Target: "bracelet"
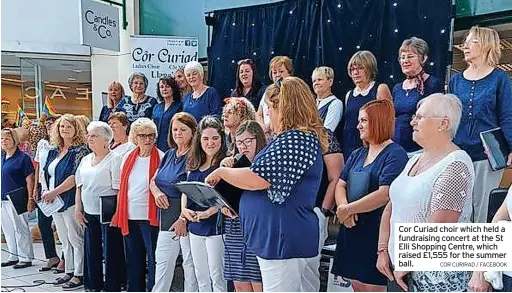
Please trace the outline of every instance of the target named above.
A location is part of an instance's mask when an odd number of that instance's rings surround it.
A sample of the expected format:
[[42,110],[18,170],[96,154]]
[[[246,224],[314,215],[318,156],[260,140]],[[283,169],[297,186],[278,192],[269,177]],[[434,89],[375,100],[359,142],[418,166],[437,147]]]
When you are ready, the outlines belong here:
[[180,215],[179,218],[181,220],[186,223],[187,223],[187,219],[184,217]]
[[387,254],[388,250],[387,248],[379,248],[377,251],[378,256],[380,253],[386,252]]

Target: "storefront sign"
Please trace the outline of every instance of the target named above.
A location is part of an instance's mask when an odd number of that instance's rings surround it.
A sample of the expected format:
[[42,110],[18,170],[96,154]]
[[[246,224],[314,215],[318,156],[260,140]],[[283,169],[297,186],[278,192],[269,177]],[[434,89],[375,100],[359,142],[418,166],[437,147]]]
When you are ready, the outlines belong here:
[[119,33],[119,11],[117,7],[90,0],[81,0],[81,18],[82,28],[81,32],[82,36],[82,44],[91,46],[92,47],[105,49],[119,52],[120,48]]
[[131,36],[131,48],[132,72],[142,72],[148,78],[149,84],[146,93],[151,96],[156,96],[157,81],[163,77],[172,76],[178,68],[183,68],[187,62],[198,60],[198,38],[175,37]]

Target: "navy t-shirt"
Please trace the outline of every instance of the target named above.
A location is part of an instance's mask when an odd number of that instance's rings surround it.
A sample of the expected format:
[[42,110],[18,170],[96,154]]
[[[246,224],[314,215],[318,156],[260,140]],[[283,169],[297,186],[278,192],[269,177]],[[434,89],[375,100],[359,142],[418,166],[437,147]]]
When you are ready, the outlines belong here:
[[182,110],[182,101],[173,102],[165,111],[165,103],[163,102],[154,106],[152,116],[153,121],[154,121],[157,127],[158,135],[156,145],[161,151],[165,152],[169,149],[168,140],[169,130],[171,126],[170,124],[171,120],[174,115]]
[[203,93],[204,94],[195,100],[192,96],[192,92],[188,93],[183,99],[183,111],[189,113],[195,118],[198,123],[204,116],[211,115],[215,115],[220,117],[222,110],[222,101],[220,96],[215,88],[210,87]]
[[175,186],[176,183],[187,180],[186,167],[186,155],[176,156],[176,149],[169,149],[165,154],[163,158],[160,163],[159,170],[155,178],[155,182],[158,188],[170,198],[181,198],[181,193]]
[[2,200],[7,200],[6,196],[9,192],[17,189],[22,187],[26,187],[26,179],[30,174],[34,173],[34,168],[30,158],[28,155],[18,149],[16,149],[15,153],[11,157],[6,159],[6,155],[5,151],[1,151],[1,156],[2,164],[1,168],[2,172],[1,177],[2,180],[1,185],[1,196]]
[[245,242],[248,248],[259,257],[266,259],[276,259],[309,258],[318,255],[319,233],[318,218],[314,211],[315,202],[321,179],[323,165],[321,145],[314,134],[293,130],[289,130],[281,134],[261,151],[256,156],[251,167],[253,172],[271,184],[267,190],[244,191],[240,204],[240,219]]
[[[216,213],[208,218],[200,221],[201,222],[189,222],[189,232],[201,236],[207,236],[220,235],[220,229],[217,229],[217,220],[220,213]],[[205,182],[205,178],[212,172],[216,169],[214,167],[210,167],[210,168],[204,171],[197,170],[195,171],[190,171],[187,178],[187,181],[192,182],[192,181],[199,182]],[[187,204],[187,208],[193,211],[199,212],[200,211],[206,211],[208,208],[203,208],[197,204],[188,197]]]

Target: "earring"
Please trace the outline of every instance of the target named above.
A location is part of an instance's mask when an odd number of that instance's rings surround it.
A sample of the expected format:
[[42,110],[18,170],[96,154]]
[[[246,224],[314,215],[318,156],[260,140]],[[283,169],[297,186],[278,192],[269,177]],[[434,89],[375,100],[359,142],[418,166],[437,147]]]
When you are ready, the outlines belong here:
[[441,132],[443,130],[440,128],[438,128],[438,132]]

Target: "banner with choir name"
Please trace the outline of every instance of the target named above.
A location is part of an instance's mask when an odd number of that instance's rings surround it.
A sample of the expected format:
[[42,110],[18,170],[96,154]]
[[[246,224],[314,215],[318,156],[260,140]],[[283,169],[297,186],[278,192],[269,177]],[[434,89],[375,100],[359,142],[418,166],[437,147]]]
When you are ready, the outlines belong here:
[[156,36],[141,36],[137,35],[131,37],[131,49],[132,71],[144,73],[148,79],[149,83],[146,93],[151,96],[156,97],[157,82],[160,78],[173,75],[177,69],[184,67],[187,62],[194,61],[198,61],[198,37],[192,37]]

